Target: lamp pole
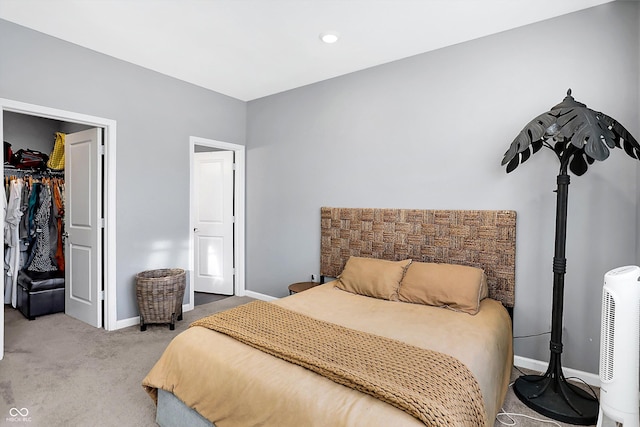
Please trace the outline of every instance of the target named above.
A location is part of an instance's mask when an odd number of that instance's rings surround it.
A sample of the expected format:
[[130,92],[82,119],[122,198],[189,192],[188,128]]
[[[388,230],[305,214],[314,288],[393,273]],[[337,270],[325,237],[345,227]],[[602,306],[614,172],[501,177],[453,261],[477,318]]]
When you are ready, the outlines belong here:
[[553,261],[553,271],[554,275],[553,288],[552,319],[550,345],[550,360],[546,373],[542,375],[527,375],[519,377],[513,385],[514,392],[521,401],[534,410],[553,419],[573,424],[586,425],[596,424],[599,408],[597,399],[576,386],[567,382],[562,371],[561,356],[563,349],[562,340],[564,279],[566,271],[566,259],[565,255],[568,202],[568,190],[570,182],[570,177],[567,172],[567,167],[570,157],[578,150],[575,146],[569,143],[560,156],[560,171],[557,177],[557,189],[555,243],[555,251]]

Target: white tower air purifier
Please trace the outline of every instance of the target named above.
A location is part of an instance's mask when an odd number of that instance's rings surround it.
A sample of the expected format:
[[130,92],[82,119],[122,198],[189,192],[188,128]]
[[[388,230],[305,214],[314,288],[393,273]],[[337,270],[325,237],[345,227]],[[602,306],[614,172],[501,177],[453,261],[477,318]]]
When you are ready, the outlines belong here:
[[601,385],[600,396],[600,406],[597,427],[612,425],[627,427],[640,427],[639,394],[640,312],[640,266],[623,266],[607,272],[604,277],[602,311],[600,364],[599,373]]

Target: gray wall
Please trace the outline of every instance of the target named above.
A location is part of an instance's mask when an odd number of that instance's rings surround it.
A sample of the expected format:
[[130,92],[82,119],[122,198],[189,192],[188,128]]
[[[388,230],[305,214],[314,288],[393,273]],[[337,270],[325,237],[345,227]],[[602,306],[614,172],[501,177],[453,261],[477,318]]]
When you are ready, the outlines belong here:
[[3,111],[3,133],[4,141],[9,142],[14,153],[21,149],[31,149],[40,151],[48,155],[52,152],[55,140],[55,132],[71,133],[76,132],[90,128],[90,126],[76,123],[71,123],[35,116],[7,111]]
[[5,111],[3,113],[3,132],[4,141],[9,142],[12,146],[12,150],[15,154],[19,149],[30,149],[37,150],[49,155],[53,148],[55,140],[55,132],[62,131],[63,124],[59,121],[51,119],[37,117],[28,115]]
[[[274,296],[285,296],[288,283],[306,280],[319,271],[319,211],[321,206],[459,209],[514,209],[518,214],[515,336],[550,331],[555,209],[555,183],[559,164],[551,151],[544,149],[508,176],[500,165],[503,154],[517,134],[531,119],[563,100],[569,87],[577,99],[616,118],[639,139],[639,3],[617,2],[436,51],[250,102],[248,110],[247,155],[247,288]],[[563,361],[566,366],[596,373],[598,369],[602,276],[611,268],[639,262],[636,250],[637,221],[638,162],[615,150],[607,161],[593,165],[587,175],[573,178],[570,186]],[[515,340],[516,355],[547,361],[549,335]]]
[[246,103],[89,50],[0,19],[0,97],[110,119],[117,120],[117,279],[117,318],[121,320],[136,316],[138,312],[135,296],[135,274],[142,270],[166,267],[188,268],[189,135],[244,145],[246,128]]

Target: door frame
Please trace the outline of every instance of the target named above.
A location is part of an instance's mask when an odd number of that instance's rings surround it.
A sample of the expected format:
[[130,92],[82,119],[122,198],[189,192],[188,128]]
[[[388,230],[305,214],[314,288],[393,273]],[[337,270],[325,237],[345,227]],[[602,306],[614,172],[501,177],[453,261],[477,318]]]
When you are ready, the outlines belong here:
[[[116,121],[109,119],[38,105],[2,98],[0,98],[0,136],[4,141],[4,111],[17,113],[86,125],[104,129],[104,139],[103,197],[104,223],[103,246],[103,282],[102,286],[104,290],[103,328],[107,330],[117,330],[116,279]],[[0,361],[4,355],[4,310],[0,310]],[[4,173],[4,149],[0,156],[2,163],[0,170]],[[0,209],[0,223],[4,223],[4,212]],[[4,274],[0,280],[0,285],[4,290]]]
[[[245,146],[200,137],[190,136],[189,141],[189,253],[189,263],[190,277],[193,277],[195,265],[194,255],[193,214],[192,202],[194,198],[194,153],[196,145],[234,152],[234,216],[234,295],[241,296],[245,295],[245,220]],[[194,292],[193,279],[189,285],[190,292],[188,310],[194,309]]]

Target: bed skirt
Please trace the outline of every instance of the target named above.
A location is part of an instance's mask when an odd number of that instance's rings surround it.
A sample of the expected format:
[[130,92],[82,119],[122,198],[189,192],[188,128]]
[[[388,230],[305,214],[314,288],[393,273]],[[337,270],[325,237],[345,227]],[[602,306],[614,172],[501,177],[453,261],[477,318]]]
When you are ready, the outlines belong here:
[[159,389],[156,416],[156,421],[160,427],[182,427],[186,426],[193,427],[216,427],[210,421],[203,417],[197,412],[187,406],[173,394],[165,390]]

